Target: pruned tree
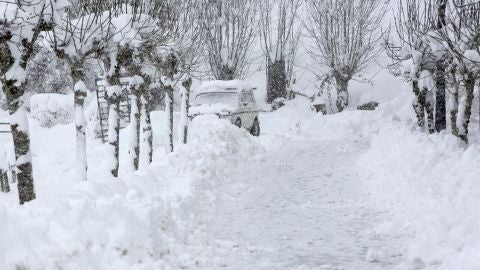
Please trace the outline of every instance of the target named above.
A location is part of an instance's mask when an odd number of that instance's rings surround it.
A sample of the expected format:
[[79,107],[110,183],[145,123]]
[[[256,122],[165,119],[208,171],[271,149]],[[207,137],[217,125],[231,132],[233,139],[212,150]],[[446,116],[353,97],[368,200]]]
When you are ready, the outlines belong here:
[[[446,49],[452,58],[454,68],[452,78],[455,82],[454,91],[462,89],[464,93],[458,102],[458,111],[456,111],[456,121],[452,122],[452,126],[457,125],[451,130],[458,133],[459,138],[468,143],[468,137],[469,125],[472,112],[475,85],[480,75],[480,41],[479,37],[480,29],[480,2],[473,0],[455,0],[447,2],[446,9],[446,22],[443,27],[432,33],[430,33],[430,37],[434,39]],[[454,98],[459,98],[459,93],[454,93]],[[456,108],[456,105],[451,106]]]
[[222,80],[229,80],[242,78],[245,76],[247,67],[250,62],[249,53],[257,33],[256,19],[257,9],[257,1],[253,0],[235,0],[231,1],[215,0],[200,0],[198,3],[198,19],[199,23],[203,29],[203,40],[209,72],[215,79]]
[[431,2],[420,0],[407,0],[405,1],[398,1],[397,12],[394,19],[395,27],[395,35],[392,37],[389,32],[385,38],[385,46],[387,54],[392,60],[390,67],[394,71],[394,75],[403,76],[411,83],[413,92],[415,97],[412,105],[416,114],[418,126],[423,128],[427,126],[430,133],[435,132],[434,113],[435,104],[434,99],[435,83],[432,83],[434,73],[439,63],[439,59],[433,51],[426,33],[432,30],[434,25],[430,24],[433,16],[433,6]]
[[260,35],[262,48],[266,59],[267,77],[267,102],[270,103],[279,98],[287,98],[287,90],[292,82],[293,66],[300,39],[302,25],[299,22],[299,13],[304,0],[281,0],[277,1],[269,0],[259,2],[260,18]]
[[330,77],[335,84],[337,91],[336,107],[339,112],[349,105],[349,98],[348,87],[350,80],[361,73],[375,58],[382,49],[378,44],[381,38],[381,26],[382,16],[381,12],[383,9],[382,1],[374,0],[370,1],[356,0],[325,0],[323,1],[308,1],[309,17],[306,23],[306,28],[310,36],[313,40],[313,46],[307,50],[312,57],[319,65],[327,67],[329,71],[327,75],[318,75],[319,79],[324,80]]
[[50,30],[56,21],[56,19],[53,15],[55,12],[63,9],[62,3],[41,0],[37,1],[23,0],[16,1],[4,1],[0,2],[1,11],[0,14],[0,79],[3,91],[6,96],[10,115],[10,123],[14,144],[16,160],[16,165],[18,169],[18,188],[20,205],[36,198],[32,170],[32,163],[30,147],[30,139],[28,121],[26,110],[29,101],[26,87],[26,68],[28,63],[34,55],[34,46],[39,36],[40,32]]
[[201,76],[200,71],[202,46],[199,46],[204,31],[203,26],[198,19],[199,15],[198,7],[202,4],[197,1],[186,0],[174,2],[172,13],[176,15],[172,33],[168,38],[168,42],[159,45],[158,42],[148,53],[149,60],[155,69],[160,71],[160,76],[156,80],[163,93],[166,116],[165,137],[165,148],[166,152],[173,152],[174,148],[173,123],[174,90],[179,88],[184,90],[182,96],[180,127],[179,138],[181,137],[181,141],[186,143],[186,138],[188,130],[188,96],[192,78]]

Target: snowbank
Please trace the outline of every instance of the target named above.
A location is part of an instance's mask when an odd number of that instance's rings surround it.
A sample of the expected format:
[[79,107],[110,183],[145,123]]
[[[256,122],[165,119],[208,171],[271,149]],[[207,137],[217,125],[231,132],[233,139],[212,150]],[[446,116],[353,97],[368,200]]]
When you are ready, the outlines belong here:
[[66,95],[60,94],[36,94],[31,97],[30,102],[31,117],[39,121],[42,127],[51,127],[58,124],[67,124],[72,122],[74,117],[73,104],[73,94]]
[[63,186],[49,185],[38,185],[39,189],[50,189],[47,197],[41,196],[36,200],[23,206],[18,206],[15,200],[0,200],[0,269],[177,269],[193,266],[204,257],[206,251],[201,248],[207,240],[204,233],[207,221],[215,215],[215,186],[229,176],[235,166],[257,153],[259,146],[247,132],[213,116],[196,117],[190,128],[189,144],[177,147],[175,152],[155,161],[147,170],[138,172],[124,179],[97,177],[85,182],[80,182],[67,189]]
[[385,122],[371,141],[371,147],[357,164],[368,185],[368,190],[381,206],[393,214],[392,228],[413,232],[415,237],[408,250],[408,260],[419,269],[425,266],[425,269],[480,269],[479,257],[480,251],[480,181],[480,147],[477,143],[467,148],[454,137],[446,134],[428,135],[419,131],[412,125],[398,121]]

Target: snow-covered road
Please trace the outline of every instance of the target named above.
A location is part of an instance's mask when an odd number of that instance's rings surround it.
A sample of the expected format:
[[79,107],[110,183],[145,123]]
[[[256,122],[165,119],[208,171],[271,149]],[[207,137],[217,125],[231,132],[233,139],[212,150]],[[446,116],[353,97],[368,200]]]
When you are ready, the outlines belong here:
[[404,260],[401,256],[403,244],[400,236],[394,233],[388,235],[376,233],[375,226],[389,217],[378,211],[362,193],[354,164],[356,160],[367,148],[367,141],[351,141],[307,140],[295,139],[286,143],[281,147],[267,147],[265,157],[260,160],[253,160],[239,167],[236,175],[221,187],[224,195],[219,200],[217,214],[209,228],[209,233],[212,245],[209,249],[212,266],[208,269],[364,269],[393,269]]

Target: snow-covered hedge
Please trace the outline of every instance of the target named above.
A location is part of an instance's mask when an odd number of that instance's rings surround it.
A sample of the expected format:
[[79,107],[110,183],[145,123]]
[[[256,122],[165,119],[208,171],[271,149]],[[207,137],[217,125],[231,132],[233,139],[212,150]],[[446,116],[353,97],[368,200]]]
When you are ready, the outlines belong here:
[[58,124],[67,124],[73,121],[74,114],[73,113],[73,95],[53,94],[36,94],[31,97],[30,101],[30,105],[31,117],[39,121],[42,127],[51,127]]
[[454,137],[446,134],[430,135],[416,131],[414,127],[399,121],[385,123],[371,141],[371,148],[362,158],[358,164],[363,176],[369,184],[369,191],[378,201],[378,205],[386,208],[396,216],[393,222],[394,228],[403,229],[414,233],[415,237],[408,251],[408,259],[414,265],[428,269],[479,269],[480,239],[480,147],[477,143],[467,148]]

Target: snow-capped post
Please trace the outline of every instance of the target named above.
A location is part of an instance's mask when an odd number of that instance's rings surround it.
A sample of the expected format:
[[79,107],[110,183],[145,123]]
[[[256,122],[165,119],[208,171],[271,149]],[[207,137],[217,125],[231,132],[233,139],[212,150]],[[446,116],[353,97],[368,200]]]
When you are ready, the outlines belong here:
[[179,133],[179,144],[187,144],[188,132],[188,123],[189,103],[190,91],[192,83],[192,79],[188,77],[188,79],[182,82],[181,87],[182,100],[181,107],[181,116],[178,131],[179,129],[178,135]]
[[76,155],[77,159],[76,163],[78,176],[80,180],[87,180],[87,170],[88,166],[87,159],[86,134],[85,127],[86,129],[86,122],[84,112],[84,105],[85,99],[87,95],[87,88],[85,84],[81,79],[74,86],[74,102],[75,112],[76,134]]
[[[337,99],[336,103],[338,111],[342,111],[348,106],[349,102],[348,86],[351,79],[359,76],[381,51],[381,47],[378,45],[381,38],[382,13],[385,8],[384,1],[378,0],[367,1],[359,0],[352,0],[348,1],[340,0],[331,0],[327,1],[308,1],[309,18],[306,27],[309,34],[313,39],[313,46],[308,50],[310,55],[319,65],[328,67],[329,73],[334,78],[337,91]],[[344,44],[350,44],[348,47]]]
[[267,102],[270,103],[279,98],[287,98],[287,90],[292,82],[293,66],[301,34],[298,12],[304,0],[282,0],[276,1],[268,0],[264,0],[259,2],[260,18],[260,29],[261,45],[266,59],[267,81]]

